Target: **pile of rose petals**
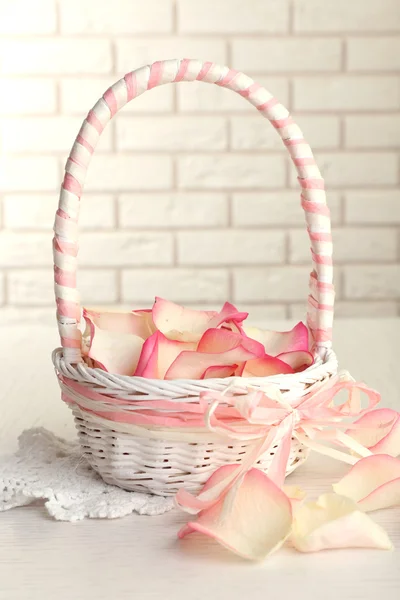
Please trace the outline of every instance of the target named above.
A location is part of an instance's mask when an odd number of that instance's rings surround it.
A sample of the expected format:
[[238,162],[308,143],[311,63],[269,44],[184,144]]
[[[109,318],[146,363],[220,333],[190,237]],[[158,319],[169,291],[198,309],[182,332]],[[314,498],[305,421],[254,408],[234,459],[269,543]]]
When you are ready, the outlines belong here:
[[[365,513],[400,505],[400,461],[389,454],[377,454],[363,458],[356,463],[343,479],[333,486],[334,492],[321,495],[315,502],[302,503],[306,495],[301,489],[288,486],[279,487],[263,472],[255,468],[250,469],[239,483],[232,488],[217,502],[199,513],[197,519],[186,524],[177,535],[181,538],[194,532],[205,534],[238,555],[251,560],[262,560],[280,548],[287,539],[300,552],[314,552],[326,549],[353,548],[372,548],[390,550],[393,546],[385,530]],[[203,493],[222,481],[226,475],[237,469],[238,465],[226,465],[218,469],[210,478],[203,488]],[[396,455],[400,452],[400,447],[397,443]]]
[[115,374],[160,379],[193,379],[224,378],[233,376],[258,377],[299,372],[313,364],[313,357],[309,350],[308,331],[304,323],[299,323],[289,332],[266,331],[243,325],[249,314],[240,311],[227,301],[219,312],[189,309],[157,297],[152,309],[121,312],[101,312],[84,308],[83,315],[86,322],[86,329],[83,338],[83,354],[92,360],[94,366]]

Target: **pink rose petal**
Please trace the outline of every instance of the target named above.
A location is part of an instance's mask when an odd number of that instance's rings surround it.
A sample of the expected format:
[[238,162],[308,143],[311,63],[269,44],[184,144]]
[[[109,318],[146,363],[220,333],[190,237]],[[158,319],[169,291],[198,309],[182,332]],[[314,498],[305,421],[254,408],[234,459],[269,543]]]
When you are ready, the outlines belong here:
[[266,355],[264,357],[250,360],[245,363],[242,375],[244,377],[264,377],[279,374],[286,374],[294,372],[292,368],[285,362],[277,358]]
[[277,355],[276,359],[277,358],[282,361],[288,365],[292,368],[292,372],[297,372],[301,371],[310,366],[314,363],[314,357],[310,352],[306,351],[291,351],[289,352],[285,352]]
[[220,365],[214,366],[207,368],[203,375],[202,379],[219,378],[225,378],[230,377],[234,375],[238,365],[232,364],[234,365]]
[[137,313],[130,311],[113,312],[111,311],[100,311],[84,308],[83,313],[84,319],[92,321],[97,328],[118,333],[132,333],[146,340],[156,330],[152,318],[151,314],[146,311],[138,311]]
[[291,539],[295,548],[302,552],[313,552],[326,549],[351,548],[367,548],[392,549],[392,545],[385,531],[363,512],[359,510],[357,506],[351,499],[331,493],[322,495],[316,502],[304,504],[296,509],[293,530]]
[[359,427],[355,429],[349,429],[346,433],[358,442],[375,454],[388,454],[395,457],[400,455],[400,415],[398,412],[388,408],[371,410],[353,423]]
[[164,379],[165,374],[177,357],[183,353],[192,354],[196,347],[196,344],[192,342],[182,342],[169,339],[160,332],[158,330],[148,339],[143,347],[143,351],[135,375],[150,378]]
[[264,331],[253,327],[243,327],[245,334],[251,338],[256,340],[264,345],[265,351],[268,355],[275,356],[285,352],[302,351],[308,351],[309,347],[308,334],[308,328],[300,321],[291,331],[285,332]]
[[105,330],[101,329],[87,320],[91,332],[90,343],[88,354],[90,358],[100,364],[104,370],[116,374],[133,376],[137,366],[144,341],[141,337],[131,334]]
[[[243,480],[238,482],[220,501],[211,507],[200,512],[197,520],[189,523],[182,528],[178,535],[181,539],[188,534],[196,531],[215,539],[223,546],[242,557],[252,560],[261,560],[278,549],[290,534],[292,523],[292,515],[290,502],[286,495],[261,471],[253,468],[245,474]],[[222,467],[212,476],[214,485],[220,477],[224,477],[232,465]]]
[[344,496],[351,498],[363,510],[367,512],[400,504],[400,460],[389,455],[379,454],[360,459],[338,483],[333,485],[335,492]]
[[165,379],[202,379],[209,368],[216,366],[230,366],[234,364],[238,365],[258,356],[264,352],[262,346],[253,340],[249,340],[239,335],[223,329],[211,329],[205,332],[198,345],[197,352],[191,352],[183,351],[176,359],[166,373]]
[[249,313],[245,312],[241,312],[234,306],[226,301],[221,311],[214,316],[209,322],[206,329],[217,328],[224,323],[234,322],[237,325],[241,324],[248,316]]

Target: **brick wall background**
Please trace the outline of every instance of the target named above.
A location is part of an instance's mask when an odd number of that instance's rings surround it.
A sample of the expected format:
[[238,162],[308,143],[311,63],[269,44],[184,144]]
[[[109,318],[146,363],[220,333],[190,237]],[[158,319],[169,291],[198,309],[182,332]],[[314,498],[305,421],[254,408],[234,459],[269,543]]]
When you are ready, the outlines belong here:
[[[334,230],[338,316],[391,316],[400,313],[400,206],[399,175],[400,105],[400,0],[47,0],[0,0],[0,122],[1,142],[0,319],[47,319],[53,307],[51,229],[64,162],[83,117],[107,87],[128,71],[154,60],[188,56],[227,64],[254,77],[289,107],[314,150],[326,180]],[[218,87],[200,83],[181,84],[152,90],[128,105],[106,129],[91,166],[81,214],[80,290],[85,303],[134,305],[150,303],[156,293],[189,305],[215,305],[229,297],[257,317],[303,317],[310,260],[307,239],[296,187],[295,172],[275,131],[241,98]]]

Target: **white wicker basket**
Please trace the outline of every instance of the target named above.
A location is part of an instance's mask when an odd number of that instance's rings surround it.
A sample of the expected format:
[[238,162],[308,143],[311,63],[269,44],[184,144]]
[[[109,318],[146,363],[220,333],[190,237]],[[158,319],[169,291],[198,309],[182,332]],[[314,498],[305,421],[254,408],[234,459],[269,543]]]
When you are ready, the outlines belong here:
[[[329,213],[326,203],[323,180],[316,165],[310,148],[285,108],[275,100],[271,94],[244,74],[214,64],[187,59],[159,62],[131,72],[106,91],[84,120],[67,162],[54,229],[54,266],[58,324],[62,347],[53,353],[53,360],[64,396],[69,398],[75,419],[83,452],[89,462],[106,482],[131,490],[137,490],[162,495],[174,495],[181,486],[194,493],[220,465],[240,463],[253,446],[254,439],[237,441],[203,428],[146,427],[121,422],[118,416],[134,411],[143,400],[143,405],[156,400],[167,400],[172,404],[171,413],[176,412],[181,402],[198,404],[200,393],[206,391],[224,391],[229,385],[231,394],[244,394],[250,388],[263,389],[272,383],[278,386],[287,400],[295,400],[337,372],[337,362],[331,346],[334,293],[332,281],[332,247]],[[314,365],[301,373],[263,378],[238,378],[166,381],[116,375],[88,367],[81,356],[80,306],[76,283],[77,253],[77,227],[80,197],[90,159],[102,131],[110,119],[130,100],[156,85],[181,81],[199,80],[228,88],[240,94],[274,125],[283,140],[297,169],[302,190],[301,197],[312,247],[313,269],[311,273],[307,323],[313,340]],[[289,473],[306,458],[307,450],[294,438],[287,469]],[[259,459],[259,467],[267,471],[273,449]],[[79,384],[79,393],[73,382]]]

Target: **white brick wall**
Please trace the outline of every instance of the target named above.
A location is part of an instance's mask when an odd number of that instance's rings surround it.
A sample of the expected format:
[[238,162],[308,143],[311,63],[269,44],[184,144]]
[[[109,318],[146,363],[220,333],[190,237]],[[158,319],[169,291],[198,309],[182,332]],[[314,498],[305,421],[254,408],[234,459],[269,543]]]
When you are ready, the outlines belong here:
[[[128,71],[154,60],[188,56],[223,63],[247,72],[287,105],[312,146],[327,184],[335,247],[338,316],[396,316],[400,306],[400,83],[400,5],[398,0],[117,0],[13,0],[0,5],[0,323],[22,317],[42,319],[53,304],[51,232],[64,163],[83,117],[111,83]],[[309,246],[300,205],[295,172],[276,133],[245,100],[227,90],[197,82],[153,89],[135,100],[106,128],[95,154],[82,201],[79,287],[84,301],[99,304],[146,305],[158,293],[189,305],[214,307],[228,297],[251,310],[255,320],[289,317],[304,318],[309,266]]]

